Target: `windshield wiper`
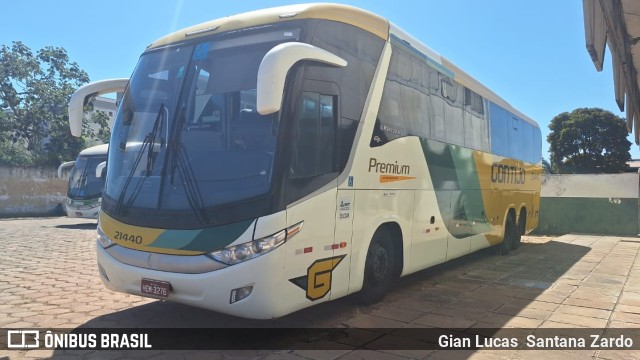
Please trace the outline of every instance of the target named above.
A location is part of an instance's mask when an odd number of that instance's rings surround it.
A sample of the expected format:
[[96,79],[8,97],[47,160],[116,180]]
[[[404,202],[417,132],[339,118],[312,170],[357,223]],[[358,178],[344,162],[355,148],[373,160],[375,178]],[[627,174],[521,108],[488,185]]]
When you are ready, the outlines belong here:
[[175,171],[178,170],[181,179],[183,183],[188,202],[196,217],[202,224],[206,224],[210,223],[210,219],[204,205],[204,201],[192,168],[189,161],[185,148],[181,141],[181,136],[183,125],[185,118],[185,107],[183,106],[179,114],[178,120],[174,126],[167,148],[164,164],[161,173],[161,183],[157,203],[157,208],[160,209],[162,204],[164,189],[167,176],[167,164],[170,163],[170,182],[173,186],[175,179]]
[[75,182],[74,186],[72,187],[75,189],[81,190],[82,188],[86,183],[86,169],[85,172],[82,173]]
[[[181,144],[177,153],[177,164],[174,161],[173,166],[177,165],[179,174],[184,184],[186,194],[189,203],[196,216],[201,223],[209,223],[209,218],[204,206],[204,201],[192,168],[186,153],[185,147]],[[176,170],[172,169],[172,173]],[[172,184],[173,182],[173,174],[172,176]]]
[[[142,187],[143,179],[148,177],[151,174],[155,158],[154,154],[154,150],[156,139],[161,132],[163,127],[162,120],[163,115],[167,110],[167,109],[162,102],[158,112],[151,132],[145,136],[145,138],[136,156],[136,158],[127,177],[124,185],[118,199],[115,209],[116,214],[120,213],[127,190],[134,176],[136,170],[147,148],[147,162],[143,177],[139,179],[132,193],[127,201],[127,206],[130,206],[134,202]],[[160,138],[160,149],[165,143],[165,139]]]

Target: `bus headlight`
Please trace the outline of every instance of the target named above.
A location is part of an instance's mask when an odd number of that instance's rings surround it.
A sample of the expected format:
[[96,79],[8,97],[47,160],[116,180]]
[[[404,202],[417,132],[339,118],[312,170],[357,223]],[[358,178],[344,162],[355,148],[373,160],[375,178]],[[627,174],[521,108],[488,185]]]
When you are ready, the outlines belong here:
[[232,246],[210,253],[213,258],[218,261],[228,265],[234,265],[260,256],[272,251],[280,246],[287,240],[299,233],[304,222],[299,223],[272,235],[245,243]]
[[107,248],[114,244],[113,243],[113,242],[101,229],[99,225],[97,229],[98,236],[97,240],[103,248]]
[[285,242],[286,238],[286,229],[270,236],[249,242],[233,246],[211,253],[211,256],[218,261],[229,265],[233,265],[265,254],[275,249]]

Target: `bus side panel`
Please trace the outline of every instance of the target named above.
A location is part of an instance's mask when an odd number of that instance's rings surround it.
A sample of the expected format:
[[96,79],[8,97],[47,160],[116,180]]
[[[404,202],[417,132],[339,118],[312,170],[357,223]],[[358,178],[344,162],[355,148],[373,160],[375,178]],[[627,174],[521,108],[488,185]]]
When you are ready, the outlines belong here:
[[346,254],[345,258],[341,260],[344,263],[335,268],[333,272],[330,299],[335,299],[347,295],[349,291],[350,266],[351,260],[352,242],[354,211],[355,191],[351,190],[339,189],[337,193],[337,200],[335,216],[335,232],[334,241],[332,245],[333,251],[333,256],[339,256]]
[[532,199],[532,207],[527,220],[526,227],[526,232],[528,233],[534,230],[538,225],[539,220],[540,204],[540,190],[533,192]]
[[[331,291],[336,283],[336,271],[342,276],[348,275],[349,261],[347,255],[349,247],[333,251],[335,225],[337,189],[334,184],[317,194],[313,194],[304,200],[287,208],[287,227],[305,221],[301,231],[285,243],[285,285],[280,290],[282,299],[288,303],[287,307],[293,311],[329,300]],[[338,281],[341,293],[346,292],[347,282]]]
[[541,166],[532,166],[532,169],[530,170],[531,176],[531,180],[533,184],[531,207],[528,212],[525,232],[527,233],[533,231],[537,227],[539,219],[540,205],[541,178],[542,174],[542,170]]
[[[527,209],[527,228],[537,225],[537,219],[534,219],[535,213],[539,206],[540,178],[541,167],[526,163],[522,161],[476,151],[473,156],[477,168],[487,219],[491,225],[491,230],[486,233],[488,242],[495,245],[503,240],[504,228],[509,209],[514,209],[517,217],[522,206]],[[478,249],[479,243],[471,246]]]
[[367,252],[375,231],[384,223],[396,223],[401,229],[403,244],[403,270],[402,275],[409,273],[409,262],[411,251],[410,242],[412,231],[414,204],[414,190],[388,190],[359,190],[355,191],[353,233],[349,292],[353,293],[362,289]]
[[[448,225],[448,228],[450,232],[447,243],[447,261],[467,254],[470,252],[471,240],[467,231],[473,231],[472,227],[467,215],[468,207],[466,206],[468,202],[465,195],[469,191],[454,190],[447,191],[450,197],[451,215]],[[456,231],[456,235],[450,234]],[[461,235],[457,235],[459,231]]]
[[415,199],[414,218],[410,254],[410,266],[408,273],[414,272],[446,261],[448,232],[444,220],[447,216],[443,216],[440,212],[434,190],[415,190]]

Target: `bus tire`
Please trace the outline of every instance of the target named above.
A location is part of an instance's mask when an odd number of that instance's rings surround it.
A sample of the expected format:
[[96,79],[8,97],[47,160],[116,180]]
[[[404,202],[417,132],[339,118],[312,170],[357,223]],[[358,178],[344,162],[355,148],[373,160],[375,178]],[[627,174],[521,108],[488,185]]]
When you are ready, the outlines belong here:
[[377,302],[383,299],[386,293],[391,289],[396,272],[395,270],[396,264],[395,248],[391,240],[389,232],[386,229],[382,228],[377,230],[374,235],[368,250],[365,264],[363,286],[359,294],[359,302],[364,305],[369,305]]
[[504,235],[503,240],[497,247],[497,255],[501,256],[508,254],[510,250],[515,249],[514,244],[516,240],[518,230],[517,228],[514,213],[510,212],[507,217],[505,225]]
[[515,238],[512,244],[512,250],[516,250],[520,247],[522,235],[524,234],[526,225],[526,215],[527,213],[525,208],[521,209],[519,219],[517,223],[517,233]]

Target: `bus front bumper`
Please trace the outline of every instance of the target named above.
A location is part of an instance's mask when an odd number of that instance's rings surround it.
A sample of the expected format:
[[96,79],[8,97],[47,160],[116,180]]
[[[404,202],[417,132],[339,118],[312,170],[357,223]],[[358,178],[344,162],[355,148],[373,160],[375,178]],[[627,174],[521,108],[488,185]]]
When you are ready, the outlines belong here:
[[65,204],[65,210],[68,217],[77,218],[82,218],[97,219],[100,209],[100,204],[95,207],[88,208],[84,207],[81,208],[76,206]]
[[[282,264],[280,257],[281,252],[275,251],[239,264],[227,267],[219,270],[195,274],[191,274],[161,271],[138,267],[123,263],[112,256],[97,242],[97,257],[99,272],[103,282],[107,288],[114,291],[175,302],[241,317],[259,319],[270,319],[284,315],[282,304],[282,299],[278,299],[277,280],[281,275]],[[142,279],[147,279],[170,283],[171,289],[167,297],[156,297],[142,292]],[[252,286],[251,294],[243,299],[232,303],[232,291],[244,288]]]

